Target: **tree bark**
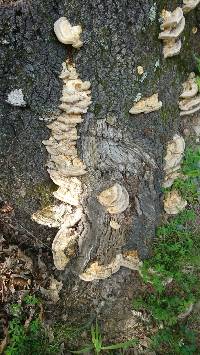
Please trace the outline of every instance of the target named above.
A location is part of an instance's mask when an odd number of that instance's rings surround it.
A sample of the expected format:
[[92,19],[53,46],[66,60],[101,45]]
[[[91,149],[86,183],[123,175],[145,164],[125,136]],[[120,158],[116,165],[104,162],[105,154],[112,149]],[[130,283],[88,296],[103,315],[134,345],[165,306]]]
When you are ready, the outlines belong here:
[[[1,48],[0,53],[2,62],[1,69],[2,99],[0,143],[1,157],[1,180],[0,187],[2,200],[7,200],[14,206],[15,214],[12,221],[16,233],[6,234],[12,240],[37,253],[39,248],[50,253],[52,242],[57,230],[39,226],[31,220],[31,215],[39,208],[52,202],[53,185],[46,171],[47,153],[41,142],[50,136],[44,118],[50,117],[57,111],[61,95],[62,83],[59,79],[62,62],[69,58],[75,62],[77,71],[82,79],[90,81],[92,90],[92,104],[79,127],[79,135],[78,148],[80,156],[87,166],[87,173],[82,179],[86,191],[84,203],[85,218],[81,223],[82,234],[81,246],[64,272],[52,270],[56,278],[62,280],[64,285],[59,305],[55,307],[55,318],[63,318],[72,323],[78,324],[98,316],[103,321],[105,334],[112,332],[111,338],[116,341],[137,335],[140,331],[131,312],[131,301],[140,285],[137,272],[122,268],[108,279],[95,281],[87,283],[79,279],[78,274],[84,271],[86,265],[95,260],[100,264],[108,265],[118,253],[137,249],[140,259],[149,257],[156,227],[161,220],[162,208],[161,186],[163,175],[162,162],[166,143],[180,128],[179,110],[177,104],[181,89],[181,84],[194,67],[192,52],[197,53],[199,48],[198,39],[191,31],[192,27],[198,26],[198,11],[191,12],[187,17],[182,49],[179,56],[164,60],[162,54],[162,43],[158,40],[159,28],[159,14],[163,8],[174,10],[179,1],[161,1],[156,5],[154,1],[134,0],[79,0],[60,1],[54,0],[30,1],[3,2],[0,9]],[[130,205],[120,218],[121,229],[114,231],[110,226],[110,216],[98,202],[97,195],[117,181],[125,187],[129,193]],[[84,46],[78,51],[58,42],[53,31],[53,24],[61,16],[65,16],[73,25],[82,24]],[[161,110],[148,114],[130,115],[129,111],[138,95],[146,97],[158,92],[163,105]],[[15,107],[6,102],[9,93],[15,89],[22,89],[26,103],[26,107]],[[138,76],[136,68],[140,65],[144,67],[144,76]],[[51,259],[48,264],[52,267]]]

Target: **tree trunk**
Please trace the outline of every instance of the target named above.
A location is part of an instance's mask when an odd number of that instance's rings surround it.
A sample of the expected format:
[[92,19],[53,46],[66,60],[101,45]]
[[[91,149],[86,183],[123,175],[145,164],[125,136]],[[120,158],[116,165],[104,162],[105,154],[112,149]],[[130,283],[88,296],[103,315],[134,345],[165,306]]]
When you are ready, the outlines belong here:
[[[15,212],[10,223],[1,223],[6,237],[19,244],[30,253],[37,255],[39,248],[51,256],[51,245],[56,233],[55,229],[40,226],[31,220],[31,216],[36,210],[53,202],[52,192],[55,188],[46,171],[47,152],[41,142],[50,136],[45,120],[57,112],[63,84],[59,78],[62,63],[68,58],[74,61],[81,79],[91,81],[92,104],[79,127],[78,151],[87,168],[87,174],[81,178],[85,189],[84,210],[84,219],[80,223],[81,234],[77,251],[64,272],[54,269],[51,257],[45,259],[57,279],[62,280],[63,284],[60,301],[54,308],[55,319],[64,319],[71,323],[79,324],[92,319],[97,315],[102,322],[105,334],[115,341],[132,337],[140,333],[131,310],[131,302],[140,285],[138,273],[124,267],[107,279],[88,282],[81,280],[79,276],[91,262],[97,261],[99,265],[109,265],[117,254],[137,250],[140,260],[149,257],[156,227],[160,222],[162,211],[162,200],[161,187],[163,175],[162,159],[165,153],[166,142],[176,133],[180,132],[180,120],[177,102],[181,89],[181,84],[194,67],[192,52],[197,52],[199,48],[198,40],[192,32],[192,27],[197,26],[198,11],[188,14],[181,55],[164,60],[162,53],[162,43],[158,40],[160,11],[164,8],[174,10],[179,1],[164,1],[124,0],[43,0],[10,2],[5,0],[0,7],[1,27],[1,66],[2,102],[0,142],[1,152],[1,197],[13,205]],[[129,194],[129,207],[115,220],[121,225],[117,231],[110,226],[111,217],[99,203],[97,197],[101,191],[117,182],[124,186]],[[73,49],[58,42],[53,31],[53,24],[61,16],[65,16],[73,25],[82,24],[84,46],[79,50]],[[129,111],[137,97],[150,96],[158,92],[163,105],[161,110],[147,114],[130,115]],[[8,94],[16,89],[21,89],[26,103],[24,107],[13,106],[7,102]],[[144,74],[140,76],[137,72],[137,66],[144,67]]]

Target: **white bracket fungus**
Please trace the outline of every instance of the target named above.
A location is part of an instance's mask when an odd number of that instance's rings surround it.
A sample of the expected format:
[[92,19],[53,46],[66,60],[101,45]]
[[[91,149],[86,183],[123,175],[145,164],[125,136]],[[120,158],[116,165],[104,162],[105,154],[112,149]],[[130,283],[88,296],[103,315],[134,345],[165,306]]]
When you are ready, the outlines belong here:
[[60,17],[54,24],[54,31],[59,41],[64,44],[70,44],[75,48],[80,48],[83,44],[81,40],[80,39],[80,35],[82,32],[81,26],[80,25],[76,26],[71,26],[71,25],[67,19],[66,17]]
[[129,113],[131,114],[148,113],[158,110],[162,107],[162,103],[158,98],[158,93],[155,94],[147,98],[144,98],[134,104],[132,108],[130,109]]
[[91,264],[83,273],[79,275],[80,278],[85,281],[91,281],[101,279],[105,279],[109,277],[113,274],[119,271],[120,267],[124,267],[128,268],[132,270],[139,270],[140,267],[142,263],[140,261],[137,252],[138,251],[132,250],[122,254],[120,253],[116,255],[115,259],[109,264],[107,265],[101,265],[96,261]]
[[176,178],[180,175],[179,170],[181,166],[181,162],[183,158],[185,147],[185,143],[184,138],[176,134],[170,142],[169,143],[168,142],[166,155],[164,159],[165,163],[164,168],[165,176],[163,186],[164,187],[166,188],[171,186]]
[[163,52],[164,58],[171,57],[179,54],[179,53],[181,49],[181,42],[180,38],[179,38],[184,29],[185,25],[185,19],[183,14],[183,10],[179,7],[178,7],[172,12],[164,10],[162,12],[162,16],[163,22],[160,27],[162,31],[159,35],[159,39],[163,40],[164,45],[163,50]]
[[176,190],[174,190],[170,192],[166,194],[166,195],[163,202],[164,202],[164,209],[167,214],[171,215],[175,215],[182,211],[187,205],[187,201],[182,198]]
[[200,0],[183,0],[183,12],[186,13],[187,13],[194,9],[200,2]]
[[121,184],[116,183],[116,184],[100,193],[98,197],[99,202],[103,205],[110,214],[116,214],[121,213],[126,210],[129,204],[129,196],[127,191],[124,186],[119,185]]
[[180,96],[179,107],[181,111],[180,114],[181,116],[188,115],[192,114],[200,110],[200,95],[198,95],[198,86],[196,82],[195,73],[191,72],[189,76],[187,81],[183,83],[183,91],[181,95]]

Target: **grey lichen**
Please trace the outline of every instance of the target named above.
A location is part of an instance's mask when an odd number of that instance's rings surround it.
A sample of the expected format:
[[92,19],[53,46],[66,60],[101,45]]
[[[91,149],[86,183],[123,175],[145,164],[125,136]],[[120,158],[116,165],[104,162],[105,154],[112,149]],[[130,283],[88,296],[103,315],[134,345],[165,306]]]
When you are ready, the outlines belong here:
[[7,102],[12,105],[14,106],[18,106],[18,107],[22,106],[26,106],[26,101],[25,103],[24,96],[22,90],[23,89],[15,89],[9,93],[8,96],[8,97],[6,101]]
[[157,5],[155,1],[153,5],[150,9],[149,12],[149,19],[151,23],[155,21],[156,17],[157,7]]

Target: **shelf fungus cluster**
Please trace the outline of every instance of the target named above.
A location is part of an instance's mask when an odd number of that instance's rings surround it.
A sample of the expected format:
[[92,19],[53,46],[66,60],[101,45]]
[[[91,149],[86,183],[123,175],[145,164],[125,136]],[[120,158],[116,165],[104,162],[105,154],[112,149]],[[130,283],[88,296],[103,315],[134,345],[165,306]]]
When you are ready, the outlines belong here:
[[163,40],[163,52],[164,58],[166,58],[174,56],[179,54],[181,49],[181,41],[180,36],[184,29],[185,25],[185,19],[183,13],[182,7],[178,7],[172,12],[164,10],[162,12],[162,19],[163,21],[160,27],[162,31],[159,35],[159,39]]
[[136,102],[130,110],[129,113],[134,115],[137,114],[144,113],[146,114],[155,111],[159,110],[162,106],[162,102],[158,100],[158,93],[156,93],[149,97],[141,99],[140,101]]
[[53,122],[46,126],[51,130],[51,137],[43,142],[49,154],[49,159],[47,163],[48,171],[51,178],[58,188],[54,195],[61,203],[57,205],[48,207],[33,214],[32,218],[39,223],[53,227],[58,227],[59,230],[53,242],[52,247],[54,262],[56,269],[63,270],[72,256],[74,255],[78,237],[78,234],[73,227],[79,222],[83,214],[81,204],[82,185],[79,177],[86,173],[86,168],[82,161],[78,158],[78,154],[76,146],[76,142],[78,138],[76,125],[82,122],[82,114],[87,112],[88,107],[91,103],[90,88],[90,83],[87,81],[83,82],[79,77],[74,66],[67,63],[63,63],[63,68],[60,77],[63,81],[63,88],[60,107],[60,113]]
[[200,2],[200,0],[183,0],[183,12],[186,13],[187,13],[194,9]]
[[[181,176],[180,170],[185,148],[185,143],[184,138],[176,134],[170,142],[168,142],[166,155],[164,159],[165,160],[165,164],[164,168],[165,176],[163,184],[163,188],[168,188],[172,186],[176,178],[184,178],[184,176]],[[164,209],[167,214],[171,215],[175,215],[182,211],[187,205],[187,201],[182,198],[180,194],[176,190],[172,189],[170,192],[166,193],[163,203],[164,203]]]
[[185,145],[185,143],[184,138],[176,134],[170,142],[169,143],[168,142],[166,155],[164,159],[165,163],[164,164],[164,169],[165,175],[163,185],[164,189],[165,188],[171,187],[175,179],[180,176],[180,172],[179,171],[181,167],[181,163],[184,155]]
[[[53,194],[59,202],[55,205],[47,207],[33,214],[32,219],[43,225],[59,228],[52,245],[53,256],[55,265],[58,270],[63,270],[69,262],[70,258],[74,255],[78,240],[77,225],[83,214],[81,202],[82,190],[82,185],[80,177],[86,173],[86,168],[83,162],[79,159],[76,144],[78,138],[76,125],[83,121],[81,114],[86,113],[91,101],[90,83],[87,81],[82,81],[79,77],[76,71],[75,66],[67,62],[64,63],[60,77],[63,81],[63,86],[59,115],[55,117],[55,120],[47,126],[51,131],[51,137],[43,142],[49,154],[49,159],[47,163],[48,171],[51,178],[58,188]],[[76,49],[83,44],[80,40],[81,26],[76,26],[72,27],[66,18],[61,17],[54,25],[54,30],[59,41],[66,44],[72,44]]]
[[183,91],[180,97],[179,103],[180,113],[181,116],[188,115],[192,114],[200,110],[200,96],[197,83],[196,80],[195,73],[191,72],[189,76],[187,81],[183,83]]

